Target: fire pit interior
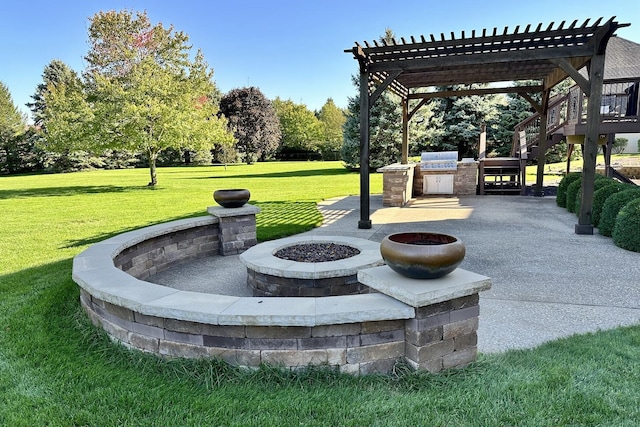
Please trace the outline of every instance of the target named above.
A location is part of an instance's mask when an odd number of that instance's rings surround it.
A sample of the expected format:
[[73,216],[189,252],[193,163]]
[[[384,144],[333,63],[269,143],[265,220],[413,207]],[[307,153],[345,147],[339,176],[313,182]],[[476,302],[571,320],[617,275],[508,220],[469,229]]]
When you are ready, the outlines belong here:
[[292,245],[279,250],[274,254],[277,258],[301,262],[310,262],[310,263],[335,261],[356,256],[361,251],[354,247],[346,245],[333,243],[309,243]]

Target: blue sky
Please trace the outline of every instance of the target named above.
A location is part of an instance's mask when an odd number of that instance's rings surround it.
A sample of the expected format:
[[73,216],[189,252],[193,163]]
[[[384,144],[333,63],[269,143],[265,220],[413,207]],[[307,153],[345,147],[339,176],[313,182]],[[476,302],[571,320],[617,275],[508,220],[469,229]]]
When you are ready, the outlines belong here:
[[319,109],[330,96],[339,107],[347,107],[347,98],[355,93],[350,76],[357,73],[357,61],[343,51],[352,47],[355,42],[371,41],[380,37],[388,27],[399,37],[405,37],[453,32],[458,35],[476,30],[521,26],[532,24],[579,20],[616,17],[620,23],[632,23],[631,27],[620,29],[617,35],[640,43],[640,1],[636,0],[505,1],[477,0],[420,1],[336,0],[310,1],[306,0],[284,1],[229,0],[225,1],[166,0],[69,0],[53,1],[5,1],[0,9],[0,80],[9,88],[15,104],[27,113],[26,104],[41,81],[43,68],[53,59],[60,59],[79,73],[84,69],[83,57],[87,52],[88,18],[101,10],[146,10],[153,23],[162,22],[188,34],[194,47],[202,49],[206,59],[215,72],[215,82],[224,93],[236,87],[257,86],[270,99],[278,97],[305,104],[312,110]]

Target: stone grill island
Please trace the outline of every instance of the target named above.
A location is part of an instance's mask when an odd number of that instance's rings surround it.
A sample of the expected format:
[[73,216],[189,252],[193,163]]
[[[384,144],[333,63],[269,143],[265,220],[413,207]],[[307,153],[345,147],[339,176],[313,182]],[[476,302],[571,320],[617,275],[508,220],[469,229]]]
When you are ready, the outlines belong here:
[[[296,242],[313,240],[327,242],[327,238],[292,237],[256,245],[255,216],[260,209],[248,204],[237,208],[209,207],[207,216],[169,222],[121,234],[93,245],[73,258],[73,280],[80,286],[80,302],[94,324],[104,329],[113,340],[129,347],[167,357],[202,358],[220,358],[233,365],[251,367],[269,364],[293,369],[313,365],[336,366],[343,372],[354,374],[389,372],[399,360],[406,359],[411,366],[432,372],[464,366],[477,359],[478,292],[491,287],[489,278],[459,268],[442,278],[429,280],[409,279],[393,271],[382,262],[378,244],[367,240],[334,236],[331,241],[357,248],[360,252],[356,256],[331,262],[303,263],[301,277],[289,277],[288,269],[296,262],[283,260],[281,265],[270,264],[274,249]],[[238,254],[246,266],[253,265],[256,272],[285,280],[278,286],[296,285],[298,296],[264,296],[244,297],[181,290],[148,282],[149,276],[201,257],[234,256]],[[252,257],[256,253],[266,256],[261,267],[260,256]],[[332,296],[312,295],[329,291]],[[216,271],[211,271],[212,280],[216,280]]]

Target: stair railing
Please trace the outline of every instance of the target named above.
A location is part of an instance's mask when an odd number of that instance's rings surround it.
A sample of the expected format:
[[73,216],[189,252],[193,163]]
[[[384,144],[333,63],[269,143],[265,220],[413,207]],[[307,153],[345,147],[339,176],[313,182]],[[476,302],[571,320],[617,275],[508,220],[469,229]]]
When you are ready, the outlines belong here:
[[[528,150],[533,146],[537,144],[539,139],[540,119],[540,115],[535,113],[515,126],[511,155],[512,157],[516,157],[520,150],[520,132],[525,131],[526,145]],[[549,100],[547,118],[547,134],[548,136],[564,126],[567,121],[569,101],[571,90],[568,94],[556,96]]]

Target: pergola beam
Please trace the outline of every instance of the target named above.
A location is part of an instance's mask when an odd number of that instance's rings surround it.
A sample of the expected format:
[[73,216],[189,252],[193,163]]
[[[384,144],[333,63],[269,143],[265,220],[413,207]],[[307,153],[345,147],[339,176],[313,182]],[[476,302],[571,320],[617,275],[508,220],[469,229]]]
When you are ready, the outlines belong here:
[[542,92],[543,86],[517,86],[507,87],[485,88],[473,89],[451,90],[423,93],[413,93],[408,95],[408,99],[421,99],[426,100],[436,98],[441,98],[461,96],[483,95],[505,93],[516,93],[520,94],[525,93],[531,93]]
[[579,73],[579,71],[574,68],[570,62],[563,58],[558,58],[551,61],[557,65],[563,70],[575,81],[582,90],[587,97],[589,97],[591,88],[588,80]]

